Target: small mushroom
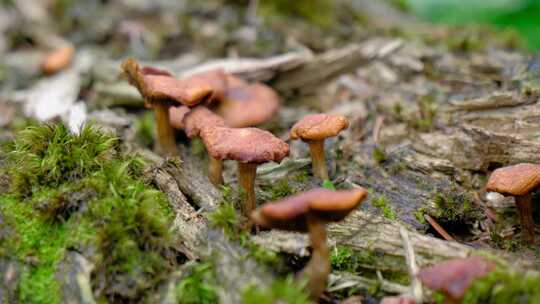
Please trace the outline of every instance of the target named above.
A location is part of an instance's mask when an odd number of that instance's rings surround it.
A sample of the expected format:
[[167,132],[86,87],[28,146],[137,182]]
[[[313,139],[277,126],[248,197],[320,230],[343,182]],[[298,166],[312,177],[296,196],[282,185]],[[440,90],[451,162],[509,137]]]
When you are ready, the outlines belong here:
[[44,73],[49,75],[57,73],[65,68],[71,63],[75,53],[75,48],[69,44],[65,46],[61,47],[46,55],[41,65],[41,68]]
[[[203,130],[216,127],[225,127],[225,121],[219,116],[203,106],[198,106],[183,116],[183,124],[186,135],[190,138],[200,137]],[[223,168],[223,163],[221,159],[216,159],[209,154],[209,161],[208,168],[210,181],[216,186],[223,185],[223,180],[222,174]]]
[[540,165],[524,163],[496,169],[491,175],[486,186],[486,191],[496,192],[505,195],[509,195],[514,197],[520,217],[522,228],[522,241],[527,244],[534,243],[534,223],[532,213],[533,213],[531,192],[540,185]]
[[127,76],[130,83],[136,87],[147,103],[151,105],[155,113],[157,126],[158,140],[161,150],[161,152],[172,155],[177,153],[173,130],[170,124],[169,117],[169,107],[172,105],[179,105],[194,106],[211,98],[213,93],[213,88],[208,82],[204,75],[194,75],[180,80],[173,77],[167,72],[159,69],[150,67],[140,68],[137,62],[133,59],[127,59],[122,64],[122,69]]
[[482,257],[476,257],[451,260],[426,268],[420,270],[418,277],[425,286],[433,290],[443,293],[446,297],[446,303],[451,304],[460,303],[467,290],[476,280],[485,276],[495,269],[495,264]]
[[247,217],[255,209],[256,201],[254,186],[256,175],[256,169],[259,164],[271,161],[279,162],[285,157],[289,155],[289,145],[269,132],[260,129],[252,128],[238,128],[217,127],[204,129],[201,133],[201,137],[211,157],[220,160],[234,160],[238,162],[238,170],[237,177],[240,188],[244,189],[246,197],[242,209],[243,214]]
[[242,85],[242,81],[233,77],[229,77],[228,82],[229,88],[221,102],[216,108],[216,112],[225,119],[228,126],[237,128],[250,127],[256,126],[268,121],[276,114],[280,106],[280,101],[278,96],[273,89],[263,84],[258,83],[249,85],[246,84]]
[[342,220],[366,198],[368,192],[363,188],[359,187],[351,190],[334,191],[321,188],[315,189],[289,197],[274,203],[267,203],[252,213],[251,217],[255,224],[263,227],[291,231],[308,232],[312,249],[311,259],[299,275],[300,279],[307,279],[307,287],[313,299],[318,299],[325,290],[328,277],[331,271],[330,257],[327,242],[326,230],[325,225],[330,222],[336,222]]
[[313,174],[321,179],[326,180],[328,179],[328,172],[325,159],[324,142],[326,138],[337,136],[340,132],[348,127],[349,123],[346,117],[337,115],[321,114],[312,114],[305,117],[294,125],[291,130],[290,133],[292,139],[301,139],[309,145],[312,161]]

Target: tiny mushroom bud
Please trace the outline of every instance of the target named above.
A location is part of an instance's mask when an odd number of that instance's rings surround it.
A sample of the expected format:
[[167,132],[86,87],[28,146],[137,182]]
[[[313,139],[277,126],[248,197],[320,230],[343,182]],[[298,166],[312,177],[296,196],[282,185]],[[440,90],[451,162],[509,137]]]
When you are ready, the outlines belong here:
[[272,161],[279,162],[285,157],[289,155],[289,145],[269,132],[254,128],[236,128],[216,127],[202,130],[201,135],[210,156],[219,160],[234,160],[238,162],[238,175],[237,175],[239,186],[245,191],[246,197],[245,202],[242,207],[243,214],[247,217],[256,208],[256,200],[254,186],[257,166],[262,163]]
[[216,110],[225,120],[228,126],[237,128],[257,126],[271,119],[277,112],[280,106],[280,101],[278,96],[273,89],[263,84],[242,85],[234,78],[228,77],[229,88],[218,106]]
[[42,71],[46,74],[54,74],[62,70],[70,64],[74,56],[75,52],[74,47],[70,45],[66,45],[46,55],[41,65]]
[[509,195],[514,197],[519,212],[522,229],[522,239],[524,243],[530,244],[534,242],[534,227],[531,192],[540,185],[540,165],[524,163],[501,168],[495,170],[490,177],[486,186],[486,191],[496,192],[505,195]]
[[457,259],[451,260],[426,268],[420,270],[418,277],[425,286],[433,290],[443,293],[447,298],[447,303],[451,304],[460,303],[467,290],[474,282],[474,281],[487,275],[495,268],[495,264],[481,257],[468,257],[470,258]]
[[362,202],[367,195],[367,191],[360,187],[355,189],[335,191],[321,188],[315,189],[289,197],[274,203],[267,203],[251,214],[252,220],[259,226],[290,231],[308,232],[313,251],[310,260],[300,274],[300,279],[307,279],[307,287],[313,299],[318,299],[326,288],[327,280],[331,270],[329,251],[327,244],[326,230],[325,225],[330,222],[336,222],[342,220]]
[[158,141],[162,152],[171,155],[177,153],[173,130],[170,124],[169,117],[169,107],[172,105],[184,105],[192,107],[211,98],[214,90],[204,77],[194,75],[180,80],[173,77],[167,72],[151,67],[140,68],[137,62],[132,59],[127,59],[122,64],[122,69],[127,76],[130,83],[137,88],[147,104],[150,104],[155,112],[158,136]]
[[[203,106],[198,106],[185,115],[183,119],[183,123],[186,135],[190,138],[200,137],[203,130],[216,127],[225,127],[224,119]],[[209,153],[209,169],[208,167],[210,181],[216,186],[223,185],[223,180],[222,174],[223,168],[223,164],[221,159],[214,158]]]
[[291,130],[290,133],[292,139],[301,139],[309,145],[312,161],[313,174],[318,177],[324,180],[328,179],[328,171],[326,165],[324,147],[325,138],[337,136],[340,132],[348,127],[349,123],[346,117],[337,115],[321,114],[312,114],[305,117],[294,125]]

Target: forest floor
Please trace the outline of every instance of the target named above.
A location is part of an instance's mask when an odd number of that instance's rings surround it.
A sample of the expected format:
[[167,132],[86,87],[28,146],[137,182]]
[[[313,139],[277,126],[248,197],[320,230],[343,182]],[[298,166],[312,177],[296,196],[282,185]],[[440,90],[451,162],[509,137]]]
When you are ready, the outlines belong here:
[[[369,190],[368,199],[344,221],[328,226],[332,273],[321,303],[378,303],[384,296],[411,293],[407,245],[411,245],[419,268],[450,259],[480,255],[497,262],[498,271],[473,286],[466,297],[466,303],[539,303],[540,246],[522,244],[519,220],[513,197],[488,197],[484,187],[493,169],[516,163],[540,163],[540,60],[528,53],[514,33],[479,27],[451,28],[424,24],[381,1],[314,1],[313,6],[282,1],[262,2],[256,10],[245,1],[42,1],[0,1],[0,271],[0,303],[310,303],[306,294],[292,277],[310,258],[307,235],[269,230],[255,234],[242,231],[237,213],[239,199],[234,163],[225,163],[225,187],[215,188],[206,177],[207,156],[201,141],[176,134],[180,156],[164,158],[155,153],[155,121],[136,90],[121,76],[120,61],[129,56],[180,75],[217,66],[246,80],[264,82],[279,92],[282,107],[271,121],[260,126],[290,144],[291,155],[280,164],[262,164],[257,173],[256,193],[260,204],[324,185],[312,175],[307,144],[289,139],[289,128],[307,114],[322,112],[347,116],[350,128],[325,143],[331,180],[323,186],[344,189],[361,186]],[[46,56],[61,45],[74,45],[72,64],[53,75],[44,75],[41,64]],[[423,301],[428,303],[441,298],[424,288]],[[532,193],[533,202],[540,199],[538,191]]]

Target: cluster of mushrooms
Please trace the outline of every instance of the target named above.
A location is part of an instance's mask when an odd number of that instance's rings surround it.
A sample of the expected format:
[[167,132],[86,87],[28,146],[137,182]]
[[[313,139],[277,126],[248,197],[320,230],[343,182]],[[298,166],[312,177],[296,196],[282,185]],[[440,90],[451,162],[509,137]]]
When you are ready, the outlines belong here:
[[[254,224],[262,228],[302,232],[308,232],[313,252],[309,262],[299,275],[299,279],[307,281],[306,288],[313,299],[318,299],[325,289],[331,269],[329,249],[327,245],[325,224],[342,220],[366,198],[368,192],[362,187],[336,191],[319,188],[288,197],[280,201],[267,203],[256,210],[255,182],[257,165],[267,162],[279,162],[290,154],[289,145],[271,133],[254,127],[267,121],[279,111],[279,97],[270,87],[259,83],[250,84],[221,70],[213,70],[178,79],[166,71],[151,67],[141,67],[134,59],[127,59],[122,64],[122,69],[130,84],[136,87],[144,99],[146,107],[153,109],[156,118],[158,151],[169,156],[178,154],[174,133],[176,129],[182,129],[189,138],[200,138],[203,142],[209,157],[208,171],[210,180],[217,188],[223,184],[223,160],[235,160],[238,165],[237,178],[240,189],[246,193],[242,208],[243,217],[250,219],[247,228]],[[293,126],[290,132],[291,139],[300,139],[308,143],[312,159],[313,174],[324,181],[329,178],[325,159],[324,142],[326,138],[335,136],[348,127],[348,120],[342,116],[323,114],[315,114],[307,116]]]
[[[251,220],[247,227],[253,224],[265,228],[308,233],[313,251],[310,260],[298,277],[307,281],[307,289],[313,299],[318,299],[324,291],[331,271],[325,224],[342,220],[366,198],[368,192],[362,187],[336,191],[320,188],[314,189],[274,202],[267,203],[256,210],[255,182],[257,165],[267,162],[279,162],[289,154],[289,144],[269,132],[255,127],[270,120],[279,110],[279,97],[270,87],[259,83],[250,84],[221,70],[213,70],[178,79],[166,71],[151,67],[141,67],[134,59],[127,59],[122,64],[122,68],[130,83],[137,88],[145,101],[145,105],[155,112],[158,136],[157,141],[159,152],[166,155],[178,155],[175,139],[175,129],[183,130],[188,137],[202,139],[209,157],[208,171],[210,181],[217,187],[223,185],[223,161],[232,160],[238,163],[237,179],[240,189],[246,193],[242,208],[242,215]],[[540,165],[530,164],[520,164],[495,170],[487,183],[486,190],[515,197],[521,221],[523,242],[530,245],[534,240],[531,192],[540,186]],[[474,258],[452,261],[423,270],[419,276],[425,285],[446,294],[449,303],[458,303],[472,280],[485,275],[495,267],[482,258]],[[323,114],[314,114],[305,117],[293,126],[290,132],[290,139],[301,139],[309,145],[312,161],[313,175],[323,180],[329,179],[325,158],[324,143],[326,138],[335,136],[348,127],[348,120],[342,116]],[[386,303],[410,303],[404,298],[388,298]]]

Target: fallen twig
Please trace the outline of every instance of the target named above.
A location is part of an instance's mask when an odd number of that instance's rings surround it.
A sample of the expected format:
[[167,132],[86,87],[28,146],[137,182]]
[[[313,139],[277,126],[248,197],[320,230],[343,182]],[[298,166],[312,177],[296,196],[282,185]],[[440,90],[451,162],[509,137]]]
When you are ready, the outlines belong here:
[[424,214],[424,217],[428,222],[444,239],[448,241],[455,241],[455,239],[441,226],[437,223],[435,219],[433,219],[430,215],[426,214]]

